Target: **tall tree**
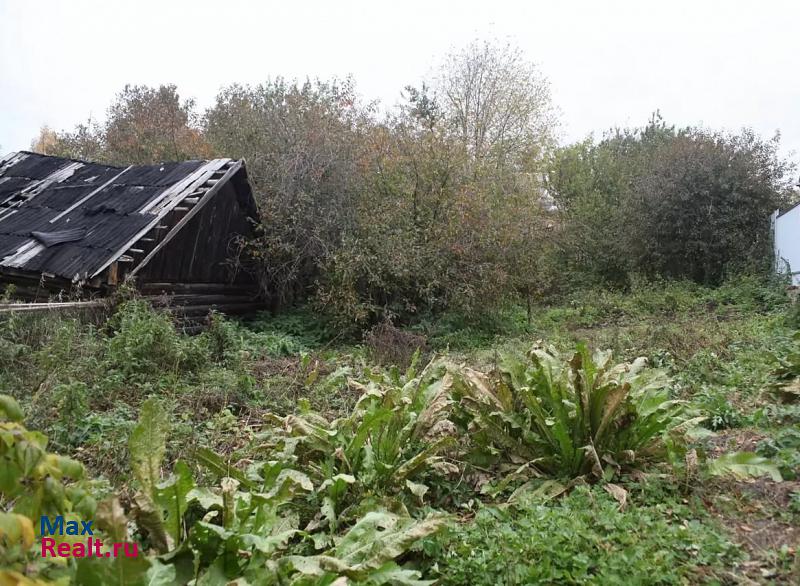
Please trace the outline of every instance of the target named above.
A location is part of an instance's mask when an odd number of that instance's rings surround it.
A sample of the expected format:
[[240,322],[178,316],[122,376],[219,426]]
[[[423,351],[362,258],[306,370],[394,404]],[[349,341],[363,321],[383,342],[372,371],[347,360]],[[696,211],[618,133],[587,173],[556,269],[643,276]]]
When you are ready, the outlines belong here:
[[157,88],[142,86],[126,86],[109,109],[104,131],[105,154],[107,159],[120,163],[137,163],[141,164],[210,157],[211,151],[198,126],[198,118],[194,99],[181,100],[175,85],[163,85]]
[[769,267],[770,253],[770,213],[787,202],[793,166],[780,158],[777,139],[763,140],[748,130],[732,135],[690,127],[680,129],[666,125],[657,113],[644,128],[616,130],[597,142],[589,140],[559,150],[548,174],[549,188],[559,207],[560,237],[563,263],[575,275],[625,287],[633,274],[691,279],[713,285],[737,270]]
[[233,85],[220,92],[215,105],[206,113],[205,132],[214,149],[222,155],[247,159],[249,174],[258,196],[262,218],[261,235],[249,250],[256,259],[264,290],[276,304],[290,302],[308,295],[319,275],[321,265],[354,227],[355,198],[361,184],[365,162],[361,136],[370,123],[368,107],[361,104],[352,81],[294,83],[278,78],[256,86]]
[[157,88],[127,85],[115,98],[108,110],[105,120],[99,122],[89,119],[88,123],[77,125],[73,131],[55,132],[45,127],[32,145],[33,149],[42,153],[123,165],[157,163],[167,161],[208,158],[211,154],[211,148],[205,140],[200,129],[194,100],[181,100],[175,85],[163,85]]
[[475,40],[464,48],[448,55],[440,69],[436,85],[436,89],[445,116],[475,162],[488,165],[496,170],[526,170],[555,145],[556,115],[551,99],[549,83],[534,64],[527,60],[519,48],[507,43]]
[[652,274],[689,278],[707,284],[716,284],[735,270],[758,268],[770,270],[771,256],[770,214],[784,204],[789,194],[791,165],[779,158],[777,139],[764,141],[748,129],[736,135],[691,128],[679,131],[668,143],[661,145],[647,167],[635,180],[636,205],[641,206],[638,239],[641,243],[642,267]]
[[94,161],[105,161],[103,130],[95,121],[90,119],[84,124],[79,124],[70,132],[58,132],[46,126],[42,127],[39,134],[31,143],[31,151],[47,155]]

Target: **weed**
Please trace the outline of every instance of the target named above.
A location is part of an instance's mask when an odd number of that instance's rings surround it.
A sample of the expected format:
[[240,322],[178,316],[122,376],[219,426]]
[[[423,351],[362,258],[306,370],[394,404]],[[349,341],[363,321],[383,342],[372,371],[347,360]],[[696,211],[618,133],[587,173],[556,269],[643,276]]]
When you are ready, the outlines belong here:
[[127,377],[141,380],[151,378],[153,373],[190,371],[197,368],[208,361],[208,356],[202,344],[193,338],[180,336],[167,313],[154,312],[144,300],[133,300],[122,304],[109,324],[113,332],[108,345],[108,361],[110,366],[120,371]]
[[642,358],[631,363],[613,364],[611,352],[597,352],[593,355],[582,345],[570,357],[562,356],[554,349],[537,346],[530,352],[528,362],[507,357],[500,364],[500,377],[497,381],[469,369],[458,381],[456,397],[459,401],[462,425],[468,426],[479,448],[481,461],[500,459],[552,474],[571,477],[591,473],[603,478],[605,466],[618,467],[654,455],[665,434],[683,421],[680,403],[670,399],[668,380],[663,373],[645,368],[646,360]]
[[757,452],[763,456],[770,458],[777,462],[783,479],[792,480],[800,479],[800,430],[790,427],[778,431],[771,437],[760,442],[757,447]]
[[442,584],[464,584],[475,585],[557,583],[635,584],[639,583],[684,584],[722,579],[728,567],[741,557],[737,547],[708,520],[700,518],[685,506],[673,500],[653,505],[633,505],[622,511],[618,502],[600,488],[580,487],[555,504],[533,504],[520,508],[482,508],[471,523],[453,526],[445,535],[424,541],[424,550],[428,557],[433,576],[439,576]]
[[396,366],[402,369],[406,369],[410,366],[415,354],[426,351],[426,341],[423,336],[399,329],[388,320],[378,324],[365,334],[364,340],[369,358],[377,364],[387,366]]

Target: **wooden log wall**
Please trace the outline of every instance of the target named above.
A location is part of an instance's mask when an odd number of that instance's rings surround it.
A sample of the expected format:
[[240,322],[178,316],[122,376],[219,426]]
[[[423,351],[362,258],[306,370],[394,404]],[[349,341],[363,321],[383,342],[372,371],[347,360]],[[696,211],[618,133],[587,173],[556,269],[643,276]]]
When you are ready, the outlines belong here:
[[[209,323],[208,317],[211,312],[216,312],[230,316],[240,316],[266,309],[266,305],[255,297],[252,292],[242,289],[227,290],[220,286],[217,291],[205,292],[201,289],[190,293],[185,286],[180,286],[181,293],[167,292],[162,288],[159,294],[142,295],[142,298],[148,301],[156,308],[171,314],[178,329],[186,333],[197,333],[203,330]],[[27,314],[44,314],[56,312],[78,315],[88,312],[109,310],[113,302],[107,298],[89,300],[73,301],[17,302],[6,301],[0,302],[0,317],[14,313]]]

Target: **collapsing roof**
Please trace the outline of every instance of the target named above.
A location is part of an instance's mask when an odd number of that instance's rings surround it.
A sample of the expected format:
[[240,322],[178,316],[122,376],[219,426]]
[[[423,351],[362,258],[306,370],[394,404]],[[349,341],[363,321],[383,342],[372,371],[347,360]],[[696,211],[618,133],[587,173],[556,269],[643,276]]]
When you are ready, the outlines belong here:
[[[0,273],[39,275],[92,285],[115,281],[118,274],[132,276],[141,271],[210,201],[228,182],[234,186],[225,194],[236,198],[236,211],[255,218],[255,205],[247,179],[243,161],[220,159],[139,166],[118,167],[22,152],[0,157]],[[124,263],[124,270],[118,272],[117,263]]]

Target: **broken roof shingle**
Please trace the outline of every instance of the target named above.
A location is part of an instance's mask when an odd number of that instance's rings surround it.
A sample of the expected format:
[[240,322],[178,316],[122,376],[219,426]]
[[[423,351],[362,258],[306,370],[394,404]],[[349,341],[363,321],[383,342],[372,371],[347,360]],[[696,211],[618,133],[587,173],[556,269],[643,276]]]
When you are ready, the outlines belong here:
[[31,236],[37,240],[47,248],[67,242],[74,242],[82,240],[87,233],[86,229],[80,228],[74,228],[66,230],[44,232],[42,231],[32,231]]

